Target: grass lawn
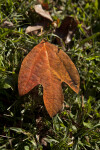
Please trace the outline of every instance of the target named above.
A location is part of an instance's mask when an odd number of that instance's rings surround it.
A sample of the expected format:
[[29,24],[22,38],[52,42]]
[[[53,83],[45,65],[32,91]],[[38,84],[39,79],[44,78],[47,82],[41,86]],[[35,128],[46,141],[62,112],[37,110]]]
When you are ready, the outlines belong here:
[[[85,1],[77,0],[33,0],[0,0],[0,150],[100,150],[100,1],[98,0],[83,0]],[[47,112],[43,102],[43,89],[41,85],[37,86],[27,94],[23,96],[19,96],[18,89],[18,76],[21,64],[24,58],[31,50],[35,46],[43,40],[41,39],[45,39],[49,42],[56,45],[62,49],[71,59],[74,63],[79,73],[80,77],[80,91],[77,95],[68,85],[64,83],[62,85],[64,96],[64,104],[62,110],[55,116],[52,119]],[[73,24],[71,22],[72,28],[68,28],[68,33],[65,33],[67,29],[65,29],[66,23],[64,25],[62,29],[56,34],[57,28],[59,28],[66,17],[66,16],[70,16],[68,22],[70,18],[76,20]],[[42,15],[36,12],[34,8],[37,4],[41,4],[43,9],[44,10],[48,11],[52,20],[49,19]],[[41,26],[40,28],[30,33],[26,32],[27,27],[37,25]],[[77,26],[74,26],[76,22]]]

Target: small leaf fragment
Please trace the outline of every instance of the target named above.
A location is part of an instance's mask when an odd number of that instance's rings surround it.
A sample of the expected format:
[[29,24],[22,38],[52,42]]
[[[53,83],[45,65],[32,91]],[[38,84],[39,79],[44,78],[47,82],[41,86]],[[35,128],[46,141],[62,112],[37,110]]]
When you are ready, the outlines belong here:
[[50,20],[51,21],[53,21],[48,11],[43,10],[42,6],[40,5],[42,4],[39,4],[34,6],[35,12],[39,14],[43,17]]
[[40,30],[44,28],[41,26],[28,26],[26,29],[25,33],[27,34],[34,33],[34,34],[38,32],[38,30]]
[[73,34],[75,31],[79,22],[77,22],[79,21],[75,19],[71,16],[66,16],[66,17],[62,22],[59,28],[57,28],[55,34],[61,38],[62,38],[65,43],[66,44],[67,44],[71,41]]
[[10,29],[14,27],[14,24],[13,23],[8,21],[4,21],[0,26],[0,27],[5,28],[10,28]]

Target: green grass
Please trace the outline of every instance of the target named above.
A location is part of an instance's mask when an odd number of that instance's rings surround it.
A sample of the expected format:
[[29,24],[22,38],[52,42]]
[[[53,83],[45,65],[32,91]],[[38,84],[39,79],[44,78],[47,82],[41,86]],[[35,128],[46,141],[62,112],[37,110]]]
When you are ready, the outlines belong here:
[[[51,119],[47,113],[45,107],[43,103],[42,92],[42,88],[40,85],[34,88],[31,92],[24,96],[20,97],[18,93],[18,75],[21,63],[23,59],[33,47],[39,43],[44,37],[50,42],[54,41],[54,35],[48,32],[53,28],[51,24],[46,30],[46,34],[39,37],[35,35],[29,35],[25,34],[25,30],[27,26],[35,24],[42,20],[40,16],[34,12],[34,6],[38,2],[34,0],[17,0],[1,0],[0,3],[0,150],[16,150],[43,150],[47,149],[56,150],[99,150],[100,146],[100,4],[99,0],[71,0],[67,1],[65,0],[53,1],[48,0],[49,6],[49,10],[54,21],[55,20],[60,19],[60,23],[66,15],[70,15],[76,17],[80,23],[76,32],[72,40],[71,44],[68,45],[69,49],[67,53],[71,58],[79,72],[81,81],[80,86],[80,91],[78,95],[73,92],[69,87],[63,84],[64,98],[64,109],[54,117]],[[13,28],[2,27],[2,25],[5,20],[13,23]],[[82,29],[82,24],[89,28],[89,34]]]

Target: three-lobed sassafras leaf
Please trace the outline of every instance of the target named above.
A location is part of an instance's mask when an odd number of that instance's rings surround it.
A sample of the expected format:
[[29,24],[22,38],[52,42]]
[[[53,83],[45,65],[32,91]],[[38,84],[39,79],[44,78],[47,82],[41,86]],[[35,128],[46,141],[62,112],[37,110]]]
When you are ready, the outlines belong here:
[[63,105],[64,98],[62,90],[61,83],[64,82],[68,84],[77,94],[79,91],[80,80],[78,72],[74,64],[66,53],[61,50],[58,51],[58,48],[54,45],[46,41],[44,41],[42,40],[39,44],[32,49],[24,59],[21,66],[20,73],[19,71],[18,84],[19,94],[22,95],[26,94],[27,93],[37,85],[40,84],[43,86],[43,97],[45,106],[50,116],[52,117],[57,114],[57,113],[62,107],[62,103]]

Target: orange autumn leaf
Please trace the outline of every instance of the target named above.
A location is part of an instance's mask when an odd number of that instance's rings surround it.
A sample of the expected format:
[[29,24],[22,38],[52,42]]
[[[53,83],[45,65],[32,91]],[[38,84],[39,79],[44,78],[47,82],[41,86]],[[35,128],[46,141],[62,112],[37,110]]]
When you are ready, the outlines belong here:
[[62,90],[61,83],[64,82],[68,84],[77,94],[79,91],[80,80],[78,72],[74,64],[66,53],[61,50],[57,50],[59,49],[54,45],[42,40],[38,45],[34,47],[24,59],[21,66],[20,73],[19,71],[18,84],[19,94],[22,95],[26,94],[27,93],[35,87],[36,85],[41,84],[43,87],[43,98],[45,106],[50,116],[52,117],[57,114],[57,113],[62,107],[62,103],[63,105],[64,98]]

